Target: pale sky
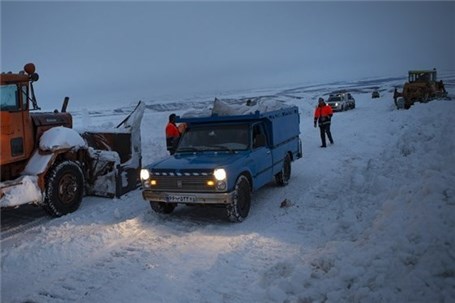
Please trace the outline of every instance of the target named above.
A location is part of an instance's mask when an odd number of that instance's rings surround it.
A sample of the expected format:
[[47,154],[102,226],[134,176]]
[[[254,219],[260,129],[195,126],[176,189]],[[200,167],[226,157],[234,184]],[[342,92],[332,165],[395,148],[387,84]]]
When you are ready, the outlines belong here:
[[217,94],[225,90],[240,90],[294,84],[392,76],[406,76],[408,69],[422,69],[455,70],[455,2],[236,2],[150,2],[90,2],[15,2],[1,1],[1,70],[18,72],[28,62],[34,62],[41,79],[34,86],[41,107],[60,108],[63,97],[70,96],[70,108],[110,103],[117,104],[161,99],[166,95],[176,96],[176,101],[194,93]]

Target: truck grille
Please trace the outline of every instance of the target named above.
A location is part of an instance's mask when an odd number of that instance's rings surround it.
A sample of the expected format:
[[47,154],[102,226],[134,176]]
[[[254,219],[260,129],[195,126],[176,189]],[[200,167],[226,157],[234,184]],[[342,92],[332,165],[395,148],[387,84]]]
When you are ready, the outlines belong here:
[[184,192],[218,192],[214,186],[207,185],[207,181],[215,181],[214,177],[212,172],[208,173],[171,173],[155,172],[151,174],[150,180],[156,180],[156,185],[151,186],[150,189],[154,191]]

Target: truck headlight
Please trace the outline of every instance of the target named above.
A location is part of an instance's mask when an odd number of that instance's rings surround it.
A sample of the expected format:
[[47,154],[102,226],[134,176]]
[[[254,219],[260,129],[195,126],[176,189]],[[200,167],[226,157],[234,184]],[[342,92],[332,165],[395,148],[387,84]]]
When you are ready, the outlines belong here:
[[214,176],[216,180],[221,181],[225,180],[226,178],[226,171],[223,169],[215,169],[214,172]]
[[227,186],[226,182],[224,181],[218,181],[216,185],[216,189],[221,191],[226,190]]
[[150,174],[148,170],[149,169],[141,169],[140,174],[140,175],[141,180],[148,180],[150,178]]

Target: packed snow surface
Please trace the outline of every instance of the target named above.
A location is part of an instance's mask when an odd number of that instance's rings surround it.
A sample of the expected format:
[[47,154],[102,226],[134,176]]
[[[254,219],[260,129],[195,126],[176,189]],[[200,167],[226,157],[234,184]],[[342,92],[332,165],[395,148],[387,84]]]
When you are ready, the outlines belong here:
[[[289,104],[299,106],[304,157],[292,163],[292,176],[288,187],[277,187],[273,183],[253,193],[250,215],[243,223],[234,224],[227,221],[223,209],[180,206],[170,215],[157,215],[142,198],[140,189],[113,200],[85,196],[80,209],[74,213],[47,222],[2,240],[1,255],[1,302],[328,302],[453,302],[455,295],[455,140],[453,133],[454,101],[434,101],[424,104],[417,103],[409,110],[396,110],[392,98],[394,81],[370,82],[364,84],[322,85],[277,91],[253,92],[236,97],[247,98],[260,94],[275,95]],[[204,108],[209,102],[196,100],[164,104],[149,101],[142,124],[143,164],[166,157],[164,129],[169,113],[181,114],[190,109]],[[333,114],[332,133],[336,144],[320,149],[319,129],[313,128],[313,113],[317,98],[339,88],[349,89],[356,100],[356,109]],[[107,112],[90,114],[92,123],[102,124],[115,118]],[[381,98],[371,99],[372,84],[381,91]],[[82,123],[87,114],[75,115],[75,123]],[[453,96],[453,81],[446,87]]]

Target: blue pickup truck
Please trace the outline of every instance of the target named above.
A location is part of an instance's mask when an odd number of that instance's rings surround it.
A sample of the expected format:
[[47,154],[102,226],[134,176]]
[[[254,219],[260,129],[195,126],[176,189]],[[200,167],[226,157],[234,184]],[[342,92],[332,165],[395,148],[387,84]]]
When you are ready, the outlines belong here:
[[287,185],[291,175],[291,162],[302,157],[299,125],[300,119],[297,106],[288,106],[277,110],[237,115],[213,115],[202,117],[177,117],[177,123],[186,123],[187,127],[178,144],[175,154],[144,167],[141,171],[141,177],[143,188],[143,199],[149,201],[154,212],[168,214],[172,212],[178,204],[193,204],[216,205],[225,207],[228,219],[233,222],[241,222],[247,217],[250,209],[251,193],[259,189],[274,179],[279,186]]

